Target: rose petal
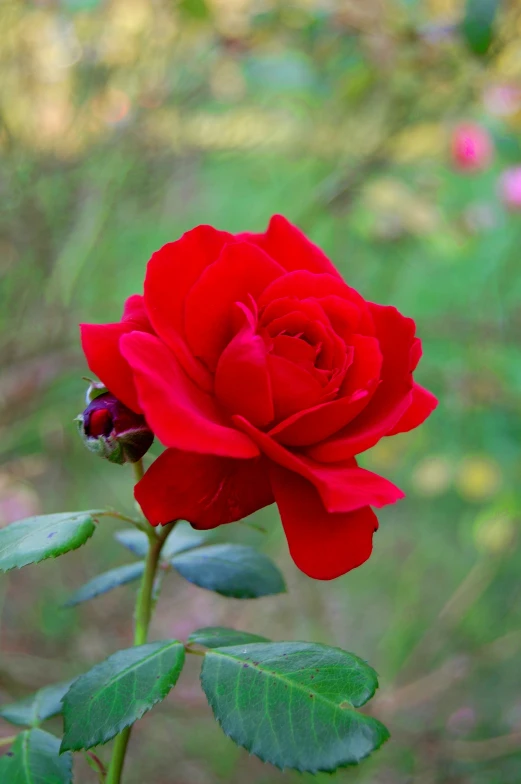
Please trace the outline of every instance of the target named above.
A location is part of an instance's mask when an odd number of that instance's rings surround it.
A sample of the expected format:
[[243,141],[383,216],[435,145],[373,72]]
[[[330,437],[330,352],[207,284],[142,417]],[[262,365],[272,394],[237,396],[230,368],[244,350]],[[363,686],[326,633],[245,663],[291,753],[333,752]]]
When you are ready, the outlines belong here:
[[153,332],[153,329],[146,310],[145,305],[144,296],[135,294],[131,296],[126,300],[121,321],[124,323],[132,323],[134,330]]
[[149,522],[153,525],[163,524],[178,519],[187,520],[197,528],[208,529],[239,520],[272,503],[273,498],[265,463],[262,459],[238,460],[171,449],[167,449],[152,464],[135,488],[135,496]]
[[417,427],[425,421],[438,405],[438,400],[431,392],[417,384],[415,384],[412,391],[412,401],[409,407],[393,429],[386,434],[389,436],[409,431]]
[[142,412],[138,399],[132,372],[127,362],[121,354],[119,344],[121,336],[131,331],[140,330],[146,332],[152,332],[152,328],[148,320],[144,306],[143,296],[133,294],[125,303],[124,310],[121,322],[101,325],[87,324],[80,324],[80,329],[82,346],[89,368],[105,385],[109,391],[129,408],[137,413]]
[[360,390],[349,397],[327,402],[299,412],[277,424],[269,433],[278,442],[287,446],[307,446],[315,444],[327,438],[342,428],[355,417],[359,414],[369,399],[369,392],[365,390]]
[[367,407],[345,428],[334,436],[310,448],[307,453],[318,461],[335,462],[347,459],[368,449],[373,446],[396,425],[411,403],[413,382],[410,370],[410,352],[414,337],[415,325],[413,320],[405,317],[394,307],[371,304],[371,309],[383,358],[381,374],[381,382]]
[[318,301],[311,298],[299,299],[295,296],[288,296],[270,301],[266,306],[260,316],[260,322],[261,326],[268,326],[272,321],[293,313],[300,313],[308,317],[308,320],[317,321],[330,325],[328,318]]
[[330,296],[335,296],[357,306],[361,315],[359,328],[362,333],[370,335],[374,334],[374,326],[368,304],[357,291],[349,287],[341,278],[328,274],[314,274],[302,269],[290,272],[267,287],[258,300],[259,309],[268,307],[270,302],[274,300],[295,297],[306,301],[310,299],[318,304],[324,312]]
[[385,478],[357,466],[356,461],[352,459],[332,465],[318,463],[305,456],[296,454],[283,447],[266,434],[260,431],[240,416],[231,417],[237,426],[242,429],[268,458],[282,466],[301,475],[315,485],[328,512],[347,512],[368,505],[378,507],[393,503],[404,497],[403,492]]
[[316,444],[338,432],[357,417],[368,404],[378,385],[382,359],[378,341],[374,338],[358,335],[352,336],[354,355],[352,366],[348,369],[346,377],[341,389],[339,399],[322,403],[307,410],[297,412],[292,416],[280,422],[270,431],[270,435],[279,442],[288,446],[308,446]]
[[415,370],[421,358],[422,354],[422,342],[420,338],[416,337],[413,342],[410,353],[410,368],[412,373]]
[[120,338],[121,351],[133,369],[139,400],[151,429],[164,445],[189,451],[241,458],[253,457],[258,454],[258,448],[243,434],[228,426],[224,415],[218,410],[215,400],[196,386],[184,372],[175,356],[157,337],[139,332],[133,332]]
[[219,231],[208,225],[201,225],[185,233],[179,240],[167,244],[153,254],[147,266],[144,290],[147,312],[157,334],[169,345],[173,336],[175,342],[177,335],[183,335],[184,325],[184,302],[186,296],[205,268],[217,260],[224,245],[235,241],[234,236],[226,232]]
[[215,374],[215,394],[220,403],[232,414],[240,414],[257,426],[262,428],[274,420],[274,410],[272,398],[270,376],[268,371],[266,346],[261,337],[255,334],[255,324],[245,318],[244,325],[224,350],[220,357]]
[[341,394],[349,396],[360,390],[369,390],[374,391],[380,380],[382,369],[383,359],[379,341],[376,338],[362,335],[352,335],[351,341],[354,352],[353,361],[347,373],[341,390]]
[[314,366],[317,354],[317,347],[311,345],[306,341],[290,335],[281,334],[276,336],[273,340],[272,353],[277,356],[282,357],[292,362],[308,369]]
[[364,563],[371,554],[373,533],[378,529],[378,520],[370,508],[366,506],[349,513],[330,514],[325,510],[318,493],[312,484],[296,474],[273,464],[270,468],[271,483],[287,539],[290,553],[297,567],[314,579],[329,580],[340,576]]
[[257,243],[266,251],[283,267],[289,271],[297,269],[306,269],[314,273],[320,273],[324,272],[340,278],[339,273],[324,253],[313,243],[294,225],[281,215],[274,215],[270,220],[267,231],[260,234],[245,234],[240,236]]
[[[367,307],[363,308],[360,304],[348,301],[344,298],[334,295],[329,295],[320,298],[319,302],[322,309],[327,315],[331,324],[338,335],[348,343],[352,334],[360,332],[362,328],[362,320]],[[372,331],[371,321],[369,323]]]
[[255,300],[268,284],[284,273],[283,269],[258,247],[244,242],[240,242],[225,247],[218,260],[204,271],[187,296],[185,306],[185,328],[187,340],[194,354],[201,359],[212,369],[216,367],[219,356],[234,335],[232,313],[234,302],[248,303],[252,296]]
[[270,353],[267,358],[267,362],[270,378],[275,417],[276,421],[287,418],[297,411],[317,405],[323,394],[323,388],[317,379],[306,369],[284,358]]
[[339,276],[328,274],[315,274],[302,269],[298,269],[278,278],[267,287],[259,298],[258,303],[260,308],[267,306],[273,300],[290,297],[296,297],[300,299],[311,298],[318,299],[332,294],[349,299],[351,291]]

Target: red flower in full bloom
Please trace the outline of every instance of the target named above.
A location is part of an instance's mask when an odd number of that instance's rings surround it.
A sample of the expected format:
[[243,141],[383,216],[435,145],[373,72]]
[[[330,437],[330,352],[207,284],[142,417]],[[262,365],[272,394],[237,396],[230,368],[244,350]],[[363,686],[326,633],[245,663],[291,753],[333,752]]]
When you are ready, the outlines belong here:
[[414,322],[391,307],[370,303],[344,282],[328,258],[297,229],[281,216],[273,217],[265,233],[233,235],[205,225],[196,228],[154,253],[148,264],[143,295],[128,298],[121,323],[82,326],[82,344],[90,368],[127,407],[145,415],[148,426],[167,448],[136,486],[136,498],[153,526],[182,517],[198,528],[211,528],[234,521],[276,501],[293,559],[306,574],[319,579],[332,579],[358,566],[370,556],[377,519],[371,507],[382,507],[404,496],[390,481],[358,466],[355,456],[375,445],[383,437],[410,430],[420,424],[436,406],[436,398],[412,379],[422,351]]

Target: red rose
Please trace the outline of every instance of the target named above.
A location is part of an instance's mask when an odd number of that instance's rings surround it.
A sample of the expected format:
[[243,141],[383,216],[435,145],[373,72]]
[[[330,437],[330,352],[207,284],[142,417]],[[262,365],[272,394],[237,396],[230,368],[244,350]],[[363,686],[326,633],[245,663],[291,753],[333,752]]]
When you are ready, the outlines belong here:
[[345,283],[326,256],[282,216],[273,217],[265,234],[234,235],[201,225],[156,252],[148,263],[143,296],[129,298],[120,324],[82,325],[82,344],[90,368],[114,395],[135,411],[144,414],[149,426],[167,449],[150,467],[134,492],[148,520],[154,525],[182,517],[201,529],[236,521],[276,501],[294,561],[306,574],[319,579],[332,579],[363,563],[370,556],[377,519],[371,508],[395,502],[404,494],[388,480],[358,466],[355,456],[375,445],[382,437],[416,428],[437,405],[434,396],[414,382],[412,374],[421,356],[421,341],[415,337],[415,323],[392,307],[371,304]]

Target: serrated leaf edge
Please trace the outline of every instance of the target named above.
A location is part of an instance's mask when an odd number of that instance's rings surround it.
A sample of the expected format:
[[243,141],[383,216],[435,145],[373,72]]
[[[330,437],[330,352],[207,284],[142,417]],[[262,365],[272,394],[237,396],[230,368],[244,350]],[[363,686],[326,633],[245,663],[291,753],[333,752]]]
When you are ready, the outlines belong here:
[[[214,702],[211,697],[206,691],[203,680],[205,664],[207,657],[217,654],[221,651],[226,651],[226,648],[235,648],[239,646],[225,646],[221,648],[209,649],[205,654],[200,673],[200,679],[201,687],[208,701],[215,719],[223,732],[227,736],[237,745],[247,750],[250,755],[256,757],[266,764],[272,765],[281,771],[288,770],[295,770],[301,773],[308,773],[315,774],[320,772],[333,773],[340,769],[356,766],[380,749],[385,742],[390,739],[390,733],[386,726],[376,718],[363,713],[357,709],[371,700],[379,686],[377,673],[368,663],[356,655],[334,646],[323,646],[316,642],[317,647],[326,647],[347,654],[368,667],[375,674],[375,687],[366,700],[356,707],[351,704],[349,709],[358,714],[361,718],[380,730],[382,738],[374,747],[355,762],[348,762],[332,767],[322,767],[310,768],[281,766],[261,754],[251,751],[251,746],[240,744],[233,738],[232,734],[224,728],[221,719],[216,715]],[[337,704],[331,702],[314,691],[315,697],[320,698],[330,706],[340,708]],[[313,688],[303,687],[291,680],[292,687],[296,686],[307,694]],[[262,668],[256,667],[257,672],[266,672]],[[278,680],[285,681],[289,679],[278,676]],[[262,645],[265,643],[252,643],[250,647],[258,644]],[[274,673],[268,673],[272,678]]]
[[[63,552],[54,555],[50,553],[34,560],[27,561],[18,565],[12,566],[6,569],[0,567],[0,573],[6,574],[15,569],[20,569],[26,566],[40,563],[46,560],[58,558],[67,553],[78,549],[86,543],[93,535],[95,531],[98,516],[102,516],[103,512],[98,512],[97,510],[96,514],[89,512],[81,512],[69,513],[73,515],[87,514],[91,517],[83,522],[86,523],[91,522],[92,528],[84,539]],[[25,522],[25,518],[12,524],[13,525]],[[48,515],[41,515],[41,517],[45,517]],[[66,513],[56,513],[59,514],[68,514]],[[29,537],[30,533],[25,536]]]
[[[77,682],[81,678],[93,672],[96,668],[101,666],[106,663],[108,658],[78,678],[73,684],[63,699],[64,736],[60,748],[60,754],[70,751],[88,750],[99,745],[103,745],[119,734],[123,730],[137,722],[158,703],[165,699],[168,694],[176,684],[182,670],[185,659],[185,648],[183,643],[179,641],[173,641],[170,647],[165,645],[165,648],[179,646],[181,651],[179,671],[174,681],[163,696],[160,696],[149,704],[138,711],[136,717],[133,721],[121,721],[115,725],[115,732],[102,739],[93,742],[89,741],[83,745],[78,745],[70,746],[66,744],[67,725],[66,700],[69,693]],[[153,658],[159,651],[155,651],[154,653],[123,671],[126,674],[134,668],[140,665],[149,658]]]

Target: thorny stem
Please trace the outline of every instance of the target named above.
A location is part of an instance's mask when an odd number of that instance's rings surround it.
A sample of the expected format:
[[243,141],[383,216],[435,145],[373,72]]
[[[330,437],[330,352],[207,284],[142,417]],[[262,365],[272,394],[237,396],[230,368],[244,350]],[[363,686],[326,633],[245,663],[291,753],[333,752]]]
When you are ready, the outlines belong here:
[[[135,609],[135,618],[134,647],[147,643],[148,632],[154,604],[154,585],[162,548],[175,523],[163,527],[158,536],[151,533],[149,537],[150,541],[145,564],[145,569],[141,582]],[[113,749],[112,756],[107,775],[106,784],[120,784],[127,748],[131,733],[131,726],[123,730],[116,738]],[[137,463],[133,464],[136,482],[142,478],[144,472],[142,460]]]

